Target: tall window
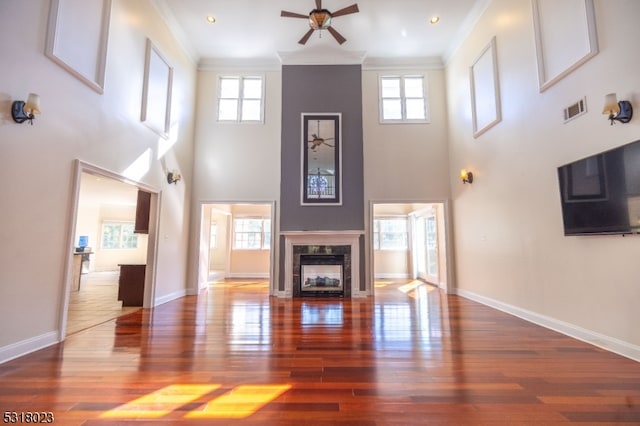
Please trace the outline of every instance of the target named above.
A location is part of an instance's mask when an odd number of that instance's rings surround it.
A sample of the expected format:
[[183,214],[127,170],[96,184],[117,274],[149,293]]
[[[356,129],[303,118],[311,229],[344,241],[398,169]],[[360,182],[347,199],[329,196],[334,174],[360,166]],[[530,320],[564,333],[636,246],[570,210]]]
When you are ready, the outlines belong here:
[[249,250],[269,249],[271,242],[271,223],[270,219],[254,218],[238,218],[234,220],[234,240],[233,249],[247,249]]
[[217,231],[218,233],[217,226],[217,222],[215,221],[211,221],[210,224],[210,248],[217,248]]
[[219,81],[218,116],[218,121],[251,122],[263,122],[263,78],[254,76],[250,77],[238,76],[230,76],[228,77],[221,77]]
[[103,222],[102,227],[101,249],[134,249],[138,247],[138,236],[134,232],[134,223],[126,222]]
[[398,218],[386,218],[374,219],[374,224],[373,241],[375,250],[408,250],[408,231],[407,218],[403,217]]
[[425,78],[421,75],[399,75],[395,76],[380,76],[380,116],[381,122],[408,122],[425,123],[429,121]]

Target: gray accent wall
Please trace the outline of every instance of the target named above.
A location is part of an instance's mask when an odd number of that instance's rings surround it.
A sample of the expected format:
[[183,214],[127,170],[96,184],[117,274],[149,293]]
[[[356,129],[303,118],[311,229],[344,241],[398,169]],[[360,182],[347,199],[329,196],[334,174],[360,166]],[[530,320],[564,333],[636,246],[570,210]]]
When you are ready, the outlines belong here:
[[[362,71],[360,65],[285,65],[282,69],[282,115],[280,217],[280,231],[333,230],[364,230],[364,182],[363,159],[362,98]],[[301,113],[342,113],[342,205],[301,205],[301,157],[303,144]]]

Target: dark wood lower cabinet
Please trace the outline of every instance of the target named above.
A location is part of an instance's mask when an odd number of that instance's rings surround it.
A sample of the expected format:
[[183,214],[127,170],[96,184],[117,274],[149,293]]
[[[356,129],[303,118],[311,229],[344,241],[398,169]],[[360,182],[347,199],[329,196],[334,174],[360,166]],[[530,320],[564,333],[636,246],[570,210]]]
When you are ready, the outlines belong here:
[[118,300],[122,301],[122,306],[143,306],[145,275],[146,264],[119,264],[120,269],[118,295]]

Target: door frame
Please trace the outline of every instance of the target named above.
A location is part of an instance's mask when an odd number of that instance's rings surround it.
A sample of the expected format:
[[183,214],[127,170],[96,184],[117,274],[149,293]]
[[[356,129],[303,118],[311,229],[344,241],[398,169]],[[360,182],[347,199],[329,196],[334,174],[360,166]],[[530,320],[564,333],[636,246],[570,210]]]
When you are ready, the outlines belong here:
[[[196,294],[208,286],[209,266],[209,223],[204,220],[204,214],[206,206],[217,205],[262,205],[270,207],[271,232],[271,240],[269,258],[269,295],[276,295],[277,287],[277,276],[276,251],[278,246],[278,224],[276,220],[276,202],[272,200],[270,201],[257,201],[253,200],[249,201],[244,200],[224,201],[200,200],[198,203],[199,208],[197,214],[198,224],[196,228],[198,231],[196,244],[197,250],[193,260],[196,264],[195,283]],[[232,224],[229,224],[228,232],[232,235]],[[231,250],[231,244],[229,243],[227,250]],[[225,268],[228,269],[228,263]],[[228,259],[229,253],[226,254]],[[202,258],[206,255],[206,259]]]
[[150,308],[155,306],[156,267],[158,250],[158,239],[161,193],[157,188],[130,179],[122,175],[95,165],[76,159],[73,165],[74,169],[72,194],[69,211],[66,246],[66,259],[64,271],[64,284],[59,317],[58,334],[58,340],[63,341],[66,337],[66,330],[71,289],[71,281],[73,277],[73,262],[75,242],[75,234],[80,197],[81,179],[83,173],[94,175],[121,182],[151,193],[151,197],[149,217],[149,229],[144,289],[143,308]]
[[[365,241],[368,257],[366,261],[368,265],[366,269],[368,275],[367,282],[370,283],[373,295],[375,287],[375,252],[373,246],[373,223],[375,216],[375,205],[438,205],[442,206],[442,217],[438,219],[438,223],[442,219],[442,229],[445,233],[439,237],[439,242],[444,242],[444,248],[439,243],[439,254],[445,257],[443,263],[446,269],[439,271],[440,280],[437,286],[446,293],[450,293],[454,292],[455,286],[453,240],[453,235],[451,227],[452,220],[450,204],[449,200],[418,200],[400,201],[396,200],[390,201],[375,200],[370,200],[369,205],[366,237],[369,242]],[[411,273],[414,265],[410,265]]]

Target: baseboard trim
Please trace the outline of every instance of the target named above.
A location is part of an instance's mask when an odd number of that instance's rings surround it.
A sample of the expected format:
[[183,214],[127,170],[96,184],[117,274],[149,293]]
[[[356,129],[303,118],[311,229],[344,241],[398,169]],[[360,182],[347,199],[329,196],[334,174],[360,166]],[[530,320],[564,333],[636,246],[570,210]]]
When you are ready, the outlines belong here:
[[0,348],[0,364],[36,351],[58,343],[58,332],[50,332],[8,345]]
[[562,321],[524,309],[461,289],[456,289],[455,294],[520,318],[535,324],[555,331],[625,357],[640,362],[640,347],[624,341],[608,336]]
[[269,279],[269,273],[231,273],[227,274],[226,278],[243,279]]
[[410,278],[410,274],[404,273],[378,273],[377,275],[376,273],[374,279],[408,279]]
[[187,291],[188,290],[184,289],[183,290],[177,291],[155,299],[155,306],[156,306],[178,299],[187,296]]

